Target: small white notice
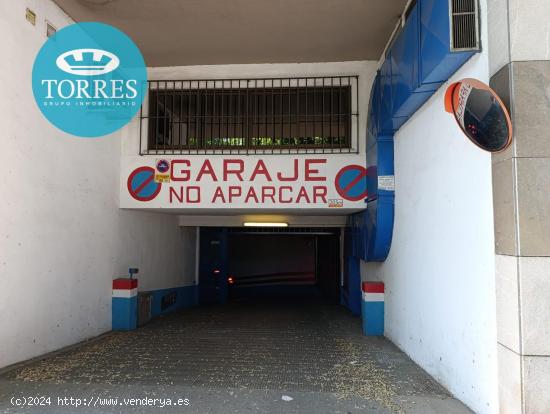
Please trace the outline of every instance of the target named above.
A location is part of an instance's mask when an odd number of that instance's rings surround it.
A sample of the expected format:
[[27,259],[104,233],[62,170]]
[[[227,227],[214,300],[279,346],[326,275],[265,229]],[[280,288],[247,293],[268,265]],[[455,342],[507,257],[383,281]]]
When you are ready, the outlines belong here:
[[379,190],[390,191],[395,191],[395,176],[393,175],[388,175],[384,176],[378,176],[378,188]]

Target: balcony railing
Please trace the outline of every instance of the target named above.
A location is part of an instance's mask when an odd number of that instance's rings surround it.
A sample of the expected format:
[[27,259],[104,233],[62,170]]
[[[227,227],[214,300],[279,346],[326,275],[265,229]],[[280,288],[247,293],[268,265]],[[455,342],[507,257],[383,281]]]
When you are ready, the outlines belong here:
[[203,80],[153,80],[148,82],[146,98],[140,112],[140,154],[167,154],[254,153],[269,154],[292,153],[356,153],[358,149],[358,76],[332,76],[322,77]]

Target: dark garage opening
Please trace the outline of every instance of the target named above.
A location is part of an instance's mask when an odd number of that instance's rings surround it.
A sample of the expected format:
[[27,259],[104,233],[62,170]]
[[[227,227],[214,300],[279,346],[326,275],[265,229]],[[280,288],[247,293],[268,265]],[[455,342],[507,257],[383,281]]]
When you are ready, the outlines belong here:
[[268,300],[273,301],[300,300],[311,300],[334,304],[339,303],[340,291],[340,229],[322,228],[286,228],[282,229],[270,228],[224,228],[220,229],[205,228],[201,230],[201,247],[200,274],[201,304]]

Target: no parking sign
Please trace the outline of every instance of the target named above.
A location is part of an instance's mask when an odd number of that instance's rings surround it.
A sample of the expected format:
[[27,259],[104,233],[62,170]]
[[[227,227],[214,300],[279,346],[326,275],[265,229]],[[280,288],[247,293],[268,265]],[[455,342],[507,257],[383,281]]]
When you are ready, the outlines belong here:
[[156,160],[155,166],[156,170],[154,181],[158,183],[165,183],[163,182],[169,183],[170,181],[170,163],[168,160],[164,159],[158,159],[160,160]]
[[129,175],[127,183],[128,193],[135,199],[139,201],[149,201],[155,198],[160,192],[162,184],[155,181],[155,169],[145,166],[136,169]]
[[368,193],[367,188],[367,170],[365,167],[358,165],[350,165],[341,169],[336,176],[335,181],[335,188],[339,195],[343,198],[350,201],[358,201],[367,198]]

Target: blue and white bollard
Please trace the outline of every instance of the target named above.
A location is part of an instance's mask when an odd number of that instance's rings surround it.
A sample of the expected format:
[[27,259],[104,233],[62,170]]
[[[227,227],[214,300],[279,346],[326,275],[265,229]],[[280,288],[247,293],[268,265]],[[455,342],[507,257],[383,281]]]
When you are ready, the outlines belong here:
[[380,282],[362,282],[362,302],[361,306],[362,312],[362,324],[364,336],[384,336],[384,283]]
[[133,330],[137,328],[137,293],[138,279],[122,278],[113,280],[112,301],[112,329],[125,331],[129,330]]

